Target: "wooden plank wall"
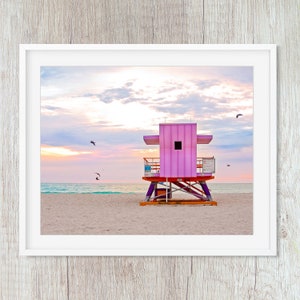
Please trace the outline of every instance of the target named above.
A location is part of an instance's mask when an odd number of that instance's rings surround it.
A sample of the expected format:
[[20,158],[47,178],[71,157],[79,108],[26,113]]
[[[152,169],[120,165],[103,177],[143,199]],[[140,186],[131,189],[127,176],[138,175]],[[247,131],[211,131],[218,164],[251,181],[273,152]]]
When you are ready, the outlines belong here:
[[[0,177],[0,299],[6,299],[175,299],[299,299],[300,291],[300,155],[300,121],[299,117],[300,107],[300,50],[300,0],[131,0],[39,0],[1,0],[0,5],[1,54],[0,61],[1,83],[0,90],[1,154]],[[278,257],[85,257],[19,257],[18,252],[18,85],[18,43],[233,43],[274,43],[278,46]]]

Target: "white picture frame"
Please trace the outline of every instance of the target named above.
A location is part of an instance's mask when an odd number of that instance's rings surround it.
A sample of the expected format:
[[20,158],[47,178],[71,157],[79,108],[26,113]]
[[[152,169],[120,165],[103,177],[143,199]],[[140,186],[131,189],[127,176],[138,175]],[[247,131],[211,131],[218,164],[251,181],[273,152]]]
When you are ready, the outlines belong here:
[[[276,191],[277,154],[276,111],[276,45],[111,45],[86,45],[24,44],[20,46],[19,69],[20,73],[19,100],[19,149],[20,153],[19,176],[19,222],[20,226],[19,245],[20,255],[37,256],[226,256],[273,256],[277,254],[277,233],[276,212],[277,208]],[[177,235],[173,236],[155,235],[40,235],[40,81],[40,67],[44,65],[83,66],[103,65],[110,66],[140,65],[149,66],[154,64],[161,66],[175,65],[180,66],[209,65],[224,66],[228,65],[235,66],[245,65],[254,67],[254,102],[253,175],[253,235]]]

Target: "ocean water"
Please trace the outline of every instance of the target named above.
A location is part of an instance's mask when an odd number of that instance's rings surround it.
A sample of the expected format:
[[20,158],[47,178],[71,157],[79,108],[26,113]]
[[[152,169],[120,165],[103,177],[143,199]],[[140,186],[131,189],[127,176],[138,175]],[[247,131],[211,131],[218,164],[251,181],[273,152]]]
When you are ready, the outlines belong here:
[[[120,194],[141,193],[146,194],[149,184],[148,182],[142,183],[103,183],[41,183],[41,193],[48,194],[58,194],[62,193],[75,194]],[[214,183],[206,182],[209,188],[211,193],[252,193],[253,189],[252,183]]]

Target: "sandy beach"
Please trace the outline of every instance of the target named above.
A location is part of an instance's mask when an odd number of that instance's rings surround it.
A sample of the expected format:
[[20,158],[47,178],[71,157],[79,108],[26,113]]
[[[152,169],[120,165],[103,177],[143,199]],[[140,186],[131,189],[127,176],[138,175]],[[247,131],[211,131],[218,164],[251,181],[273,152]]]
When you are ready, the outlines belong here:
[[252,193],[239,194],[214,194],[213,200],[218,202],[218,206],[184,205],[170,205],[140,206],[139,202],[144,200],[144,194],[121,194],[107,195],[85,194],[41,194],[41,234],[48,235],[157,235],[251,235],[253,232],[253,208]]

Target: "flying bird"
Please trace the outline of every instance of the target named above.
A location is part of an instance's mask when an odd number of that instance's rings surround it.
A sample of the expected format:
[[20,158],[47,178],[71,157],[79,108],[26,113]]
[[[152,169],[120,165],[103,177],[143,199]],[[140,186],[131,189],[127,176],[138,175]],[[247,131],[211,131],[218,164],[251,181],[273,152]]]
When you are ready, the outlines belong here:
[[97,174],[96,180],[100,180],[101,175],[99,174],[101,173],[95,172],[95,174]]
[[95,146],[97,144],[93,141],[91,141],[89,142]]
[[243,116],[243,114],[240,114],[240,113],[236,115],[236,119],[237,118],[241,116]]

